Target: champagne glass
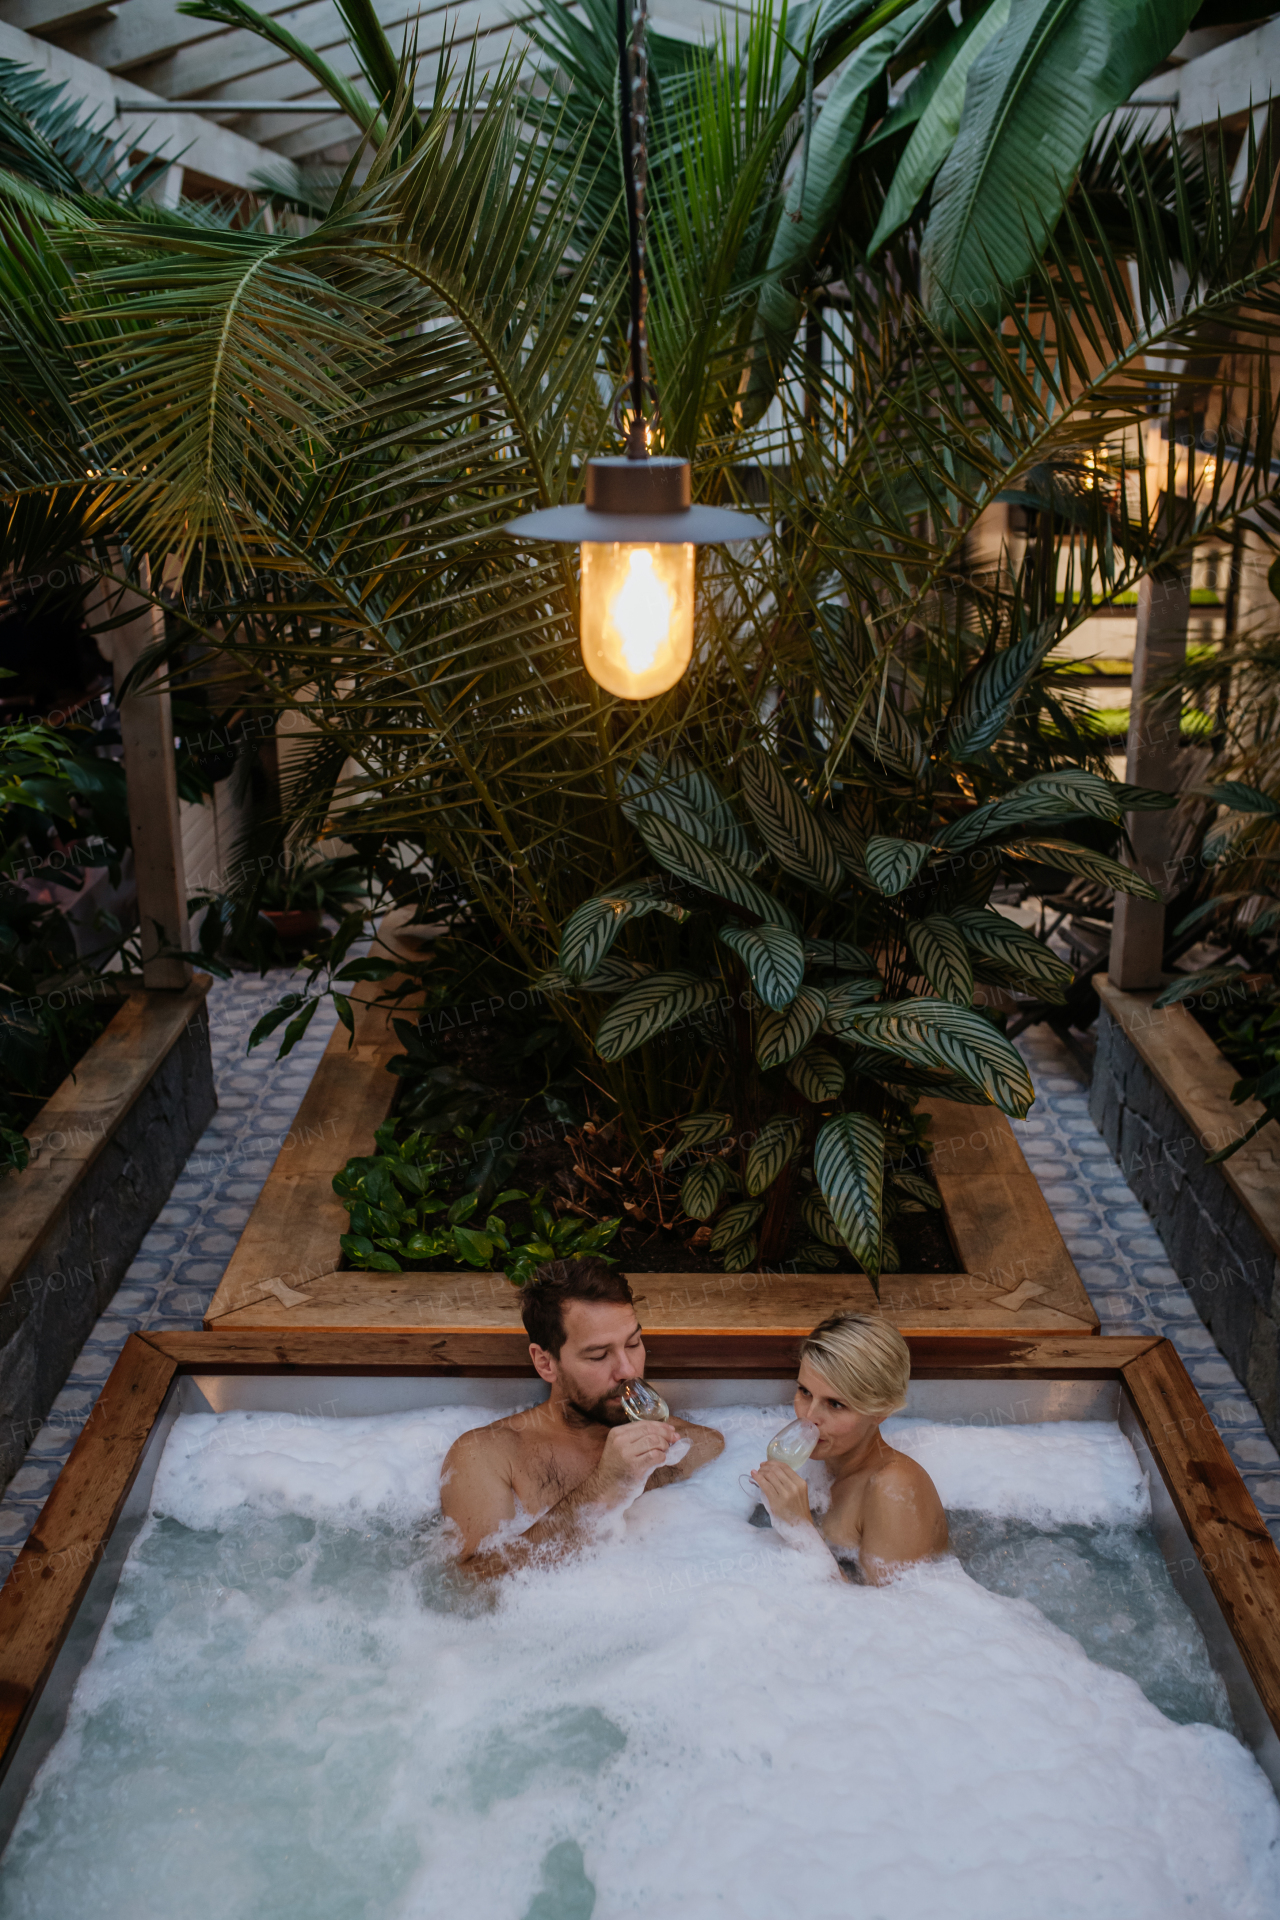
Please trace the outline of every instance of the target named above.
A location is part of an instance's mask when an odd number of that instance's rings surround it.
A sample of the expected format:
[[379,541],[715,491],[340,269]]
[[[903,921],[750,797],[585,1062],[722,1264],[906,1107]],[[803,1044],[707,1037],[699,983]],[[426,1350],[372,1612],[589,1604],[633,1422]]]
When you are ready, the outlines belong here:
[[789,1423],[770,1440],[766,1452],[767,1459],[780,1462],[798,1470],[811,1456],[820,1436],[816,1425],[805,1420],[798,1419]]
[[666,1401],[642,1379],[631,1379],[625,1382],[621,1390],[621,1406],[628,1419],[635,1421],[666,1422],[669,1417],[669,1408]]
[[[819,1439],[819,1430],[813,1423],[803,1420],[793,1420],[772,1437],[766,1449],[766,1458],[789,1466],[797,1472],[810,1457]],[[739,1483],[743,1489],[759,1498],[759,1488],[749,1476],[739,1476]]]

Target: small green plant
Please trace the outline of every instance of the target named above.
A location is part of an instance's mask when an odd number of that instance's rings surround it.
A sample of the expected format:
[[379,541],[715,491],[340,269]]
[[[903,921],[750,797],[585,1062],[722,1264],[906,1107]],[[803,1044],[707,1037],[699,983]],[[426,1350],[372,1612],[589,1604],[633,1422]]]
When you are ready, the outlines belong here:
[[41,721],[24,721],[0,728],[0,1171],[26,1168],[29,1151],[23,1130],[110,1017],[114,1003],[106,968],[126,944],[121,928],[104,913],[94,953],[81,955],[66,908],[92,867],[105,864],[117,880],[129,836],[122,767],[96,755],[97,738],[86,727],[56,729]]
[[[474,1269],[501,1269],[514,1286],[523,1286],[540,1263],[553,1259],[602,1256],[622,1224],[617,1216],[595,1224],[578,1215],[557,1216],[545,1203],[544,1190],[504,1189],[486,1203],[483,1186],[456,1193],[460,1166],[485,1162],[485,1131],[458,1125],[446,1136],[415,1130],[398,1139],[401,1122],[393,1117],[376,1130],[377,1154],[351,1158],[332,1183],[348,1211],[350,1231],[341,1238],[341,1247],[355,1268],[402,1273],[406,1262],[443,1261]],[[527,1221],[508,1224],[510,1209],[523,1210]]]

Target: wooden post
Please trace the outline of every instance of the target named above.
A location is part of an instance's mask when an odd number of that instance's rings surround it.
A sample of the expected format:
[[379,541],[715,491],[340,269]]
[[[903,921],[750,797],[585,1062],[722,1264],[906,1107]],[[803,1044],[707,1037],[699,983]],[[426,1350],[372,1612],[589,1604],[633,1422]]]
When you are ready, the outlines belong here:
[[[1190,568],[1158,570],[1140,582],[1126,765],[1127,783],[1175,791],[1180,739],[1180,697],[1176,694],[1156,695],[1154,685],[1185,660],[1190,602]],[[1165,911],[1162,903],[1118,895],[1115,901],[1112,940],[1107,971],[1113,984],[1125,991],[1151,990],[1161,985]],[[1170,845],[1167,813],[1135,813],[1125,817],[1137,871],[1163,891],[1168,884],[1166,866]]]
[[[162,947],[187,949],[189,937],[170,693],[166,674],[147,692],[130,694],[121,704],[120,712],[145,985],[152,989],[182,990],[192,979],[192,966],[174,957],[160,957]],[[108,597],[107,606],[114,624],[99,643],[111,659],[117,689],[146,649],[164,637],[163,612],[128,587]],[[150,586],[149,562],[144,556],[139,574],[144,593]]]

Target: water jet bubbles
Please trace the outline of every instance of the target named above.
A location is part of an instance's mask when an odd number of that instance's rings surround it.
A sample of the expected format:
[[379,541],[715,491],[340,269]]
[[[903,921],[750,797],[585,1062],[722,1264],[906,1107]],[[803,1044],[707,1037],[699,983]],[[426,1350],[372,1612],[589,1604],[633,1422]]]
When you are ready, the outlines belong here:
[[642,1379],[632,1379],[624,1383],[621,1392],[621,1404],[623,1410],[629,1420],[664,1422],[669,1418],[668,1402]]

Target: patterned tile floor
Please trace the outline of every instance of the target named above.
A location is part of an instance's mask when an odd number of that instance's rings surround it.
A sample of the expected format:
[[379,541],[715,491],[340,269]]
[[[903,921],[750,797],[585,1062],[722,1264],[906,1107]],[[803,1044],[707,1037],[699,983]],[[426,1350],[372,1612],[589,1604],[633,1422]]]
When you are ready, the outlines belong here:
[[301,1041],[284,1061],[276,1062],[274,1039],[246,1056],[247,1039],[254,1024],[287,990],[289,977],[276,972],[264,980],[248,974],[214,984],[209,995],[210,1036],[219,1106],[104,1314],[98,1320],[48,1418],[0,1502],[0,1581],[6,1576],[128,1335],[133,1331],[198,1328],[336,1022],[328,1002],[320,1007]]
[[1038,1179],[1100,1319],[1103,1334],[1161,1333],[1174,1343],[1273,1536],[1280,1545],[1280,1458],[1253,1404],[1193,1307],[1145,1210],[1132,1193],[1088,1113],[1088,1084],[1080,1067],[1048,1027],[1030,1029],[1019,1043],[1033,1074],[1038,1096],[1026,1121],[1014,1124],[1024,1152]]
[[[292,1055],[277,1064],[269,1044],[246,1058],[245,1045],[252,1026],[288,983],[278,974],[265,981],[246,975],[214,986],[210,995],[211,1037],[220,1106],[115,1296],[95,1327],[53,1409],[0,1503],[0,1580],[6,1575],[127,1336],[138,1329],[198,1327],[335,1023],[328,1007],[321,1009]],[[1161,1332],[1175,1343],[1274,1535],[1280,1541],[1280,1459],[1248,1398],[1193,1309],[1145,1212],[1135,1199],[1088,1116],[1086,1081],[1073,1058],[1046,1028],[1038,1028],[1021,1042],[1039,1091],[1030,1117],[1017,1130],[1107,1333]]]

